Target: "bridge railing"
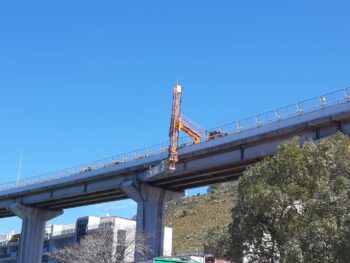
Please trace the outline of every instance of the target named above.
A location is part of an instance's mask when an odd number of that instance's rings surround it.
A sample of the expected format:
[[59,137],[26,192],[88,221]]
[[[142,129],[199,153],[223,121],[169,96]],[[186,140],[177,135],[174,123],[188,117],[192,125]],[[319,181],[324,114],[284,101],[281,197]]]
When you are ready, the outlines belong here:
[[[307,113],[340,104],[345,103],[350,101],[350,89],[347,88],[306,100],[280,108],[234,122],[208,130],[206,132],[205,138],[202,138],[202,142],[215,139],[235,133],[239,133],[264,126]],[[14,182],[5,183],[0,185],[0,194],[19,188],[25,187],[39,183],[87,172],[94,170],[116,165],[135,160],[146,158],[150,156],[166,152],[168,148],[168,142],[154,145],[133,151],[106,158],[96,161],[61,170],[54,172],[48,173]],[[183,137],[179,139],[179,148],[185,147],[191,145],[191,140],[187,137]]]
[[[247,118],[231,123],[221,126],[215,128],[207,131],[207,139],[213,139],[231,134],[245,131],[263,126],[283,120],[302,115],[306,113],[322,109],[328,107],[344,103],[350,101],[349,92],[350,92],[349,88],[345,88],[347,89],[340,90],[317,97],[303,101],[280,108]],[[216,136],[212,135],[215,134]]]

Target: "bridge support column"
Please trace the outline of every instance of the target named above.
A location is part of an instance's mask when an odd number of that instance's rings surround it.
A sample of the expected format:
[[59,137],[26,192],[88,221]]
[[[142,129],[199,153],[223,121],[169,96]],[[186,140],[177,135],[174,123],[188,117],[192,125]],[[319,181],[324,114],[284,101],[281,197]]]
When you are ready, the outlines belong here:
[[43,209],[22,205],[18,203],[15,203],[8,208],[9,210],[22,219],[22,228],[20,240],[18,259],[19,263],[42,263],[42,255],[44,238],[45,226],[46,222],[62,214],[64,212],[61,210],[58,211],[54,210],[49,210]]
[[158,256],[163,256],[164,234],[164,206],[166,202],[183,197],[185,192],[175,192],[155,187],[142,183],[135,184],[132,181],[123,183],[121,189],[132,199],[137,202],[136,236],[135,261],[148,260]]

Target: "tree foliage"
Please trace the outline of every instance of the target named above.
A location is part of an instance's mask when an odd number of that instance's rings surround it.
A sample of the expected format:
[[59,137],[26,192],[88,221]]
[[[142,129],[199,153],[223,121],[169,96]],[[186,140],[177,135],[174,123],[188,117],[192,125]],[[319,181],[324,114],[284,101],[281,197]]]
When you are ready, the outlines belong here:
[[217,226],[208,230],[208,231],[204,240],[204,244],[203,245],[205,254],[206,253],[215,255],[216,258],[222,259],[226,257],[226,255],[228,255],[230,247],[229,246],[229,238],[228,226]]
[[243,253],[250,262],[350,262],[350,141],[348,137],[339,133],[329,139],[316,144],[310,141],[305,143],[301,148],[298,138],[280,145],[276,155],[261,162],[249,168],[240,179],[238,190],[238,201],[236,206],[233,210],[233,221],[229,228],[230,236],[230,247],[227,256],[233,259],[241,258]]

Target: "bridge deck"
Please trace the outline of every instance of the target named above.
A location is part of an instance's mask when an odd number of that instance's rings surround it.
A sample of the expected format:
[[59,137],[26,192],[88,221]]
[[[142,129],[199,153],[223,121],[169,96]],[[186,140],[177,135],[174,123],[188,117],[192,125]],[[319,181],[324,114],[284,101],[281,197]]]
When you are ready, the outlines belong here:
[[[151,166],[157,164],[167,157],[166,147],[162,144],[157,146],[154,151],[142,150],[148,154],[130,154],[135,157],[127,159],[128,153],[122,159],[114,157],[54,173],[17,182],[0,185],[0,217],[13,216],[5,207],[16,201],[44,208],[61,209],[116,200],[124,199],[128,197],[119,189],[119,185],[126,180],[135,179],[158,186],[174,190],[181,190],[234,179],[241,175],[247,166],[275,153],[277,145],[283,141],[294,136],[300,136],[301,140],[308,138],[316,140],[330,135],[339,130],[350,135],[350,105],[347,90],[343,90],[317,98],[317,106],[313,104],[316,100],[314,99],[292,105],[294,110],[292,111],[290,106],[248,119],[221,127],[209,131],[207,140],[197,145],[185,144],[179,151],[180,161],[175,173],[148,178],[144,172]],[[248,120],[254,120],[253,124],[248,125]],[[285,112],[290,112],[287,116]]]

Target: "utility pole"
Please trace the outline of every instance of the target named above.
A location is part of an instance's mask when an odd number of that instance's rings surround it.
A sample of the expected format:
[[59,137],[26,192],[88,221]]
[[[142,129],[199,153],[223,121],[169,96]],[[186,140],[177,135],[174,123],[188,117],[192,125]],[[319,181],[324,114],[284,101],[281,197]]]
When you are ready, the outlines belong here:
[[20,177],[22,168],[23,156],[23,152],[21,149],[20,154],[19,166],[17,175],[16,186],[20,185],[19,184]]

